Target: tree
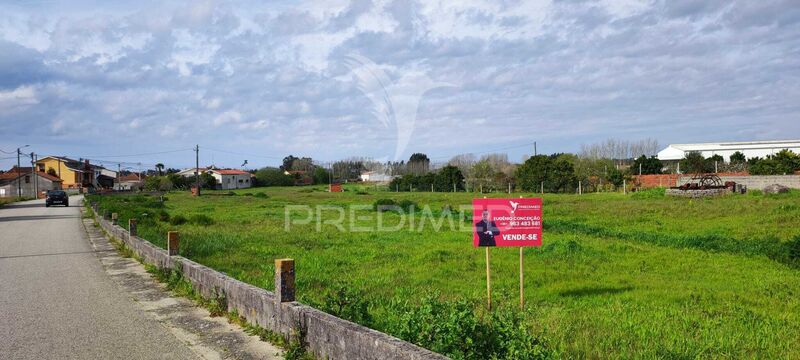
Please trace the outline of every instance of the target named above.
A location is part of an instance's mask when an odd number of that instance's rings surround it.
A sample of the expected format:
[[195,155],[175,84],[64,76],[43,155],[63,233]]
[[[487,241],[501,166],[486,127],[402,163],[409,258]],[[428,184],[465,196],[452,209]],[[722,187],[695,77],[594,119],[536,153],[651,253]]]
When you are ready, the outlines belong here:
[[750,174],[755,175],[774,175],[791,174],[795,171],[800,169],[800,156],[787,149],[784,149],[774,155],[767,155],[767,157],[762,159],[757,157],[748,160]]
[[292,166],[294,162],[298,158],[292,155],[289,155],[284,158],[280,167],[280,169],[286,171],[290,171],[292,170]]
[[162,176],[163,174],[164,164],[160,163],[157,163],[155,166],[155,167],[157,171],[159,176]]
[[415,153],[410,156],[408,163],[408,169],[410,173],[418,175],[424,174],[429,172],[430,160],[426,154],[420,153]]
[[737,151],[730,155],[729,159],[731,164],[742,164],[746,162],[746,158],[744,154],[739,151]]
[[314,184],[328,184],[331,178],[330,174],[328,170],[320,166],[316,166],[314,170],[313,175],[313,180]]
[[470,174],[470,181],[472,189],[481,189],[484,191],[490,191],[493,177],[494,174],[492,170],[491,166],[487,161],[483,160],[475,163],[472,167]]
[[708,173],[713,171],[713,163],[709,164],[700,152],[694,151],[686,153],[684,158],[680,162],[680,166],[681,170],[685,173],[696,174]]
[[162,176],[153,176],[145,179],[144,189],[152,191],[167,191],[172,190],[173,186],[172,182],[166,177]]
[[543,184],[545,192],[570,192],[577,186],[573,166],[564,154],[553,154],[549,156],[543,155],[539,155],[531,157],[518,167],[516,173],[516,177],[519,187],[526,191],[539,191],[541,185]]
[[663,165],[661,161],[655,156],[647,157],[645,155],[641,155],[639,158],[635,159],[630,169],[631,174],[639,174],[641,168],[641,175],[654,174],[662,174]]
[[277,168],[261,168],[256,173],[256,179],[259,185],[264,186],[290,186],[294,184],[294,180],[292,176],[285,174],[284,170]]
[[442,168],[435,174],[434,183],[435,191],[444,192],[452,191],[454,188],[454,184],[456,190],[464,190],[464,176],[459,168],[451,165],[447,165]]
[[200,175],[200,186],[205,189],[216,189],[217,181],[215,177],[209,173],[205,172]]

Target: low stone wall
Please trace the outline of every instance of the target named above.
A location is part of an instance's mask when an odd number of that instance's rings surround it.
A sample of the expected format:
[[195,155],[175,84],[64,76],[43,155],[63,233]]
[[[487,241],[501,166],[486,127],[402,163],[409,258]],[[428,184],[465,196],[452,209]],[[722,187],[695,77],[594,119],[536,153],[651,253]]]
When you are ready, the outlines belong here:
[[[720,178],[722,182],[732,181],[746,186],[750,190],[760,190],[769,185],[777,184],[796,189],[800,189],[800,175],[744,175],[732,176],[720,174]],[[678,185],[684,184],[692,181],[692,175],[682,175],[678,180]]]
[[308,350],[319,358],[342,359],[447,359],[446,357],[402,340],[334,316],[297,302],[278,303],[274,293],[242,282],[202,265],[179,256],[169,256],[166,250],[157,247],[142,238],[131,236],[126,229],[97,214],[97,210],[93,208],[95,217],[102,228],[110,234],[125,243],[133,252],[147,263],[163,268],[171,268],[180,267],[184,275],[204,297],[211,298],[219,294],[224,293],[229,311],[235,310],[250,323],[283,335],[287,338],[300,339]]
[[728,194],[732,194],[730,190],[726,188],[718,189],[692,190],[684,190],[672,188],[666,190],[666,196],[677,196],[682,197],[697,198],[715,196],[719,196]]

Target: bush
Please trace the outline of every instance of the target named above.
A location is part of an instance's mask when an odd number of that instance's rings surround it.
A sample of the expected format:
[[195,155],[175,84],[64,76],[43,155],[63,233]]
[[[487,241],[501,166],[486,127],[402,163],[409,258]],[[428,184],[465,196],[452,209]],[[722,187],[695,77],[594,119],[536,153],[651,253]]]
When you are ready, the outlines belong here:
[[785,244],[787,257],[787,263],[796,267],[800,267],[800,235],[796,236]]
[[268,198],[268,197],[265,193],[261,192],[257,193],[256,192],[253,196],[253,197],[260,198]]
[[410,212],[412,208],[418,208],[418,207],[417,203],[411,200],[405,199],[403,199],[397,203],[397,206],[407,212]]
[[420,305],[394,301],[389,306],[390,310],[386,322],[386,329],[388,333],[454,359],[533,359],[550,357],[544,343],[534,335],[525,325],[525,319],[522,313],[504,309],[497,310],[481,317],[475,308],[476,305],[465,300],[451,301],[440,301],[438,295],[425,295]]
[[366,294],[354,286],[339,282],[335,282],[325,294],[323,303],[319,305],[321,309],[327,313],[365,326],[371,326],[372,322],[372,318],[368,311],[370,304],[366,298]]
[[184,224],[188,221],[187,218],[182,215],[176,215],[169,220],[170,224],[175,225],[180,225]]
[[665,197],[665,188],[661,187],[657,187],[653,188],[645,189],[640,189],[635,192],[632,196],[632,198],[639,199],[644,199],[661,198]]
[[214,224],[214,220],[210,217],[206,215],[202,214],[195,214],[190,217],[189,221],[194,224],[198,225],[207,226],[212,225]]
[[373,204],[373,209],[376,211],[380,211],[380,212],[396,210],[397,206],[396,202],[392,199],[389,199],[383,198],[376,200]]

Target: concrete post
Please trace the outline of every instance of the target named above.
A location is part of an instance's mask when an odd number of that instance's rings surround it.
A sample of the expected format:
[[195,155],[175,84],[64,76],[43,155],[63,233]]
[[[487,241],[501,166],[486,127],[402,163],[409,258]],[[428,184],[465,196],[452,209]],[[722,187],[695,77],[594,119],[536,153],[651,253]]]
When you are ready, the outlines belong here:
[[275,259],[275,293],[277,297],[278,303],[289,302],[295,301],[295,274],[294,259]]
[[109,218],[109,211],[107,210],[103,210],[103,215],[103,219],[108,220]]
[[137,219],[135,219],[131,218],[130,220],[129,218],[129,232],[130,236],[138,236],[137,225]]
[[178,255],[179,247],[179,232],[177,231],[169,231],[168,234],[167,251],[169,256]]
[[111,214],[111,219],[112,225],[117,225],[118,221],[118,212],[117,214],[116,212]]

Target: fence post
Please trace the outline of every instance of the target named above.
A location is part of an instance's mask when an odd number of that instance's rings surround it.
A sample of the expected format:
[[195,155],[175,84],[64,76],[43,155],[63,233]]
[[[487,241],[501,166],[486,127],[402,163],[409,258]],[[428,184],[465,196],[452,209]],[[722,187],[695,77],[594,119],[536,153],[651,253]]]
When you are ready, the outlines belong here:
[[106,208],[106,210],[103,210],[102,217],[104,220],[108,220],[109,218],[109,212]]
[[180,241],[179,240],[179,232],[177,231],[168,231],[168,238],[167,251],[169,256],[178,255]]
[[111,221],[112,225],[117,225],[118,221],[118,212],[117,214],[116,212],[111,214]]
[[295,301],[295,274],[294,259],[275,259],[275,293],[277,297],[278,303],[289,302]]
[[137,225],[137,219],[132,218],[130,219],[129,220],[129,235],[132,236],[138,236]]

